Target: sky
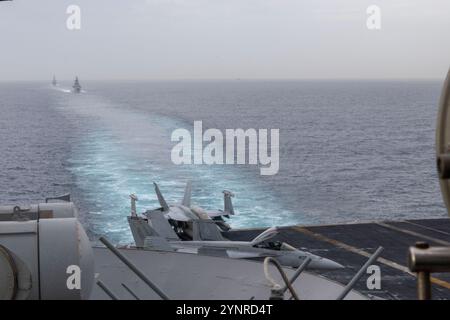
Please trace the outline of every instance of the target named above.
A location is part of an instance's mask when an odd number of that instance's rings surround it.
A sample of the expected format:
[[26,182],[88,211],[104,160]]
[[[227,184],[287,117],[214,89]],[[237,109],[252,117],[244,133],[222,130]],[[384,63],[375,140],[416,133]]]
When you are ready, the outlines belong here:
[[[46,80],[56,74],[59,79],[72,79],[76,73],[84,80],[202,79],[443,79],[450,65],[450,1],[445,0],[206,0],[15,0],[11,2],[0,2],[0,81],[33,80]],[[81,10],[81,30],[69,30],[65,24],[70,15],[66,13],[68,5],[78,5]],[[366,23],[369,16],[366,11],[371,4],[380,7],[381,29],[368,30]]]

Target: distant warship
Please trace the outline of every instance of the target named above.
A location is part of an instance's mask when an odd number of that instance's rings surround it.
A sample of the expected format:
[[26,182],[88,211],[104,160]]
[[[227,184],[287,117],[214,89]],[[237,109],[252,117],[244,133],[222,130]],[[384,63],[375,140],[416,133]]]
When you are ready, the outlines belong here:
[[80,93],[81,91],[81,86],[79,82],[78,78],[77,76],[73,85],[73,92],[76,93]]
[[57,86],[57,81],[55,76],[53,76],[52,84],[53,86]]

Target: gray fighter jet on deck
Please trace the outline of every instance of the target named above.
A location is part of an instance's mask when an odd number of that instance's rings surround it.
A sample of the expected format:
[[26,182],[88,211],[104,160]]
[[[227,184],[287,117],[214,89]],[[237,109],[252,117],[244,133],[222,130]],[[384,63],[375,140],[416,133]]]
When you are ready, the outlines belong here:
[[[343,268],[343,266],[335,262],[295,248],[285,243],[268,241],[278,234],[278,229],[274,227],[267,229],[251,241],[230,241],[223,236],[215,221],[210,218],[207,211],[203,211],[200,216],[197,211],[190,206],[191,183],[188,183],[182,205],[168,206],[156,184],[155,189],[162,208],[145,212],[143,217],[137,216],[135,203],[137,199],[136,195],[131,195],[131,215],[127,218],[137,247],[151,250],[172,251],[212,256],[225,257],[236,259],[262,259],[268,257],[272,257],[278,260],[282,265],[297,268],[307,257],[311,257],[311,262],[308,266],[309,269],[334,270]],[[231,193],[225,191],[225,210],[216,213],[231,214],[232,210],[231,201],[227,204]],[[189,232],[189,240],[184,236]]]
[[155,182],[154,185],[156,194],[161,207],[154,210],[148,211],[143,215],[148,215],[154,212],[163,213],[170,223],[179,237],[184,240],[192,240],[193,238],[192,232],[193,221],[200,220],[212,221],[221,231],[228,231],[231,227],[225,222],[224,217],[228,218],[232,215],[234,215],[234,211],[231,199],[234,195],[230,191],[224,190],[224,210],[218,210],[214,211],[210,210],[206,210],[200,207],[191,204],[192,185],[190,181],[187,184],[182,202],[178,204],[169,205],[163,196],[157,184]]

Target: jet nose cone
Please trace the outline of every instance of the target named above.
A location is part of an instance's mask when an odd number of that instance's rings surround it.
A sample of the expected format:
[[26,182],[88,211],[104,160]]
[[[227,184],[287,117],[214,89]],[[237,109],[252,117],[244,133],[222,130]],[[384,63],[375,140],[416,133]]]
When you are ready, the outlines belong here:
[[336,270],[342,269],[346,268],[342,265],[332,260],[324,258],[319,258],[317,259],[313,259],[308,266],[308,269],[330,270]]

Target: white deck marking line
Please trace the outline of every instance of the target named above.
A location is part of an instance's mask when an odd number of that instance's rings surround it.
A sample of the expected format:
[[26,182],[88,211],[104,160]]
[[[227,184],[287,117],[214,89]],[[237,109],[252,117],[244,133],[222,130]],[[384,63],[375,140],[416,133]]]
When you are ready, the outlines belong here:
[[405,220],[406,221],[401,221],[424,229],[426,229],[435,232],[450,236],[450,233],[440,230],[439,230],[435,228],[423,225],[411,221]]
[[380,226],[394,230],[403,233],[419,237],[436,243],[445,246],[450,246],[450,242],[448,242],[444,240],[439,239],[416,232],[398,227],[386,223],[380,222],[376,222],[376,224],[380,225]]
[[[298,226],[294,226],[293,229],[317,239],[321,241],[329,243],[335,246],[356,254],[369,258],[372,254],[366,251],[357,248],[334,239],[329,238],[323,235],[309,230],[304,227]],[[383,264],[408,274],[416,278],[416,274],[410,271],[408,267],[402,265],[388,259],[378,257],[377,261]],[[430,277],[431,282],[450,290],[450,283],[440,279],[434,277]]]
[[[311,236],[317,239],[328,243],[354,253],[358,254],[367,258],[369,258],[372,254],[366,251],[362,250],[334,239],[329,238],[323,235],[309,230],[303,227],[296,226],[294,229],[303,233]],[[377,261],[396,269],[414,276],[414,273],[410,272],[408,268],[393,261],[380,257],[377,260]]]

